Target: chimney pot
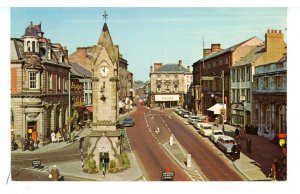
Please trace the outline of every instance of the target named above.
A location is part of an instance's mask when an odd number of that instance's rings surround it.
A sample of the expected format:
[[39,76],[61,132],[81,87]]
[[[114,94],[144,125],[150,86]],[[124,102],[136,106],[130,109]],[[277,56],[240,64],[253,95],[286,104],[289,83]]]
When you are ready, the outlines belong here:
[[279,29],[279,33],[282,33],[281,29],[280,31]]
[[190,72],[190,66],[187,66],[187,71]]
[[182,66],[182,60],[179,60],[179,62],[178,66]]
[[271,30],[271,33],[274,33],[274,30]]

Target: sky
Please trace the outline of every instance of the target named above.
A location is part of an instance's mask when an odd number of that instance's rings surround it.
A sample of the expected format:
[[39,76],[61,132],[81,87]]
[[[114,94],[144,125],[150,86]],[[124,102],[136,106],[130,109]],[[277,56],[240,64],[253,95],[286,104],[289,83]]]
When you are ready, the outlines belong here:
[[220,43],[223,49],[230,47],[254,36],[259,38],[264,41],[264,35],[268,29],[273,29],[282,30],[286,39],[287,19],[287,8],[220,8],[216,7],[212,8],[194,8],[190,7],[186,8],[179,7],[175,8],[131,8],[119,7],[78,8],[11,8],[11,37],[21,37],[24,33],[26,28],[31,21],[35,24],[42,22],[42,28],[45,37],[50,38],[52,42],[60,43],[69,49],[69,54],[73,53],[77,47],[89,46],[97,43],[104,23],[103,14],[105,9],[108,15],[107,22],[114,45],[119,45],[120,52],[127,61],[129,65],[129,70],[134,74],[134,80],[149,80],[149,73],[150,67],[154,62],[171,63],[177,63],[182,60],[184,66],[190,66],[202,57],[203,43],[203,38],[206,49],[213,43]]

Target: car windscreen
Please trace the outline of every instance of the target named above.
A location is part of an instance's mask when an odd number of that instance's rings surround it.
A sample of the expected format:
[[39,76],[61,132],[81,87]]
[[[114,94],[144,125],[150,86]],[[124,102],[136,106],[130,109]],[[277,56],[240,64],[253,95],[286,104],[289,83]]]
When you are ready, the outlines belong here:
[[218,135],[223,135],[223,132],[216,132],[213,134]]
[[225,140],[225,144],[234,144],[236,142],[233,140]]
[[207,129],[211,129],[211,127],[209,126],[205,126],[202,128]]

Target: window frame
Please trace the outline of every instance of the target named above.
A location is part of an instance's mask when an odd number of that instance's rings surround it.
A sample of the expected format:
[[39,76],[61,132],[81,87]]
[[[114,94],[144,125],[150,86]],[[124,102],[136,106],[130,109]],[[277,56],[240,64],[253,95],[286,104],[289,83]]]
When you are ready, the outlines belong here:
[[[31,89],[39,89],[39,72],[37,71],[28,71],[28,88]],[[35,87],[31,87],[31,85],[32,81],[35,85]],[[33,78],[36,78],[33,80],[31,80],[32,77],[31,74],[34,74]]]

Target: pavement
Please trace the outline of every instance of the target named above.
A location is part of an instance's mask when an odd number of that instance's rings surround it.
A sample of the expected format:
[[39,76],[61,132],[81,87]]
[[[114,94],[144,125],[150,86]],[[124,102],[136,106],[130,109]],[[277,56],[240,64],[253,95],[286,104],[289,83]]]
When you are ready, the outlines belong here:
[[[268,177],[271,167],[274,158],[280,158],[282,155],[279,146],[271,142],[266,138],[255,135],[246,134],[246,137],[250,137],[252,141],[252,154],[247,154],[246,149],[245,140],[240,140],[241,147],[240,159],[233,161],[231,161],[233,166],[249,181],[271,181],[272,179]],[[128,156],[131,162],[131,167],[127,170],[115,174],[107,173],[103,179],[102,173],[90,174],[82,172],[81,161],[68,162],[64,163],[58,163],[57,166],[62,176],[75,178],[76,179],[88,181],[141,181],[145,180],[137,160],[133,152],[127,149]],[[190,170],[196,169],[192,161],[192,166],[188,168],[186,166],[186,152],[175,139],[175,143],[171,146],[168,142],[162,145],[162,146],[166,151],[183,169]],[[49,144],[32,152],[30,151],[23,151],[17,150],[13,153],[40,153],[58,149],[71,145],[70,143],[64,142],[59,143]],[[77,139],[87,136],[91,130],[86,128],[76,133]],[[235,127],[225,124],[225,134],[234,136]],[[51,167],[55,164],[50,164],[48,168],[41,171],[49,174]],[[130,113],[120,115],[120,118],[125,117]],[[213,126],[214,129],[219,129],[223,126],[219,125],[219,127]]]

